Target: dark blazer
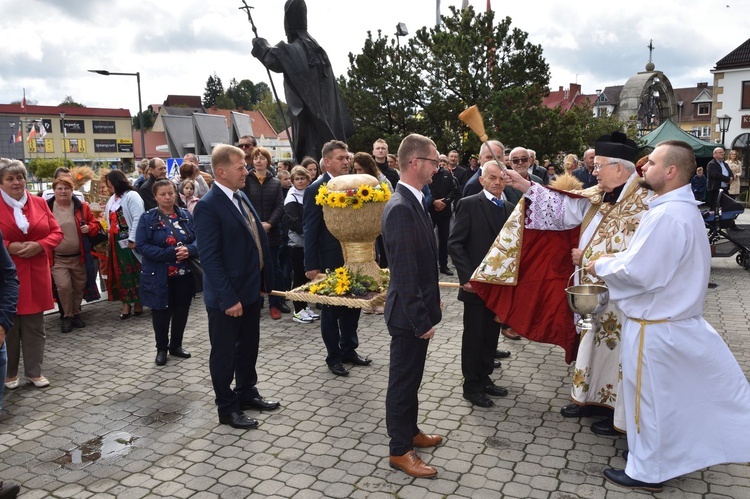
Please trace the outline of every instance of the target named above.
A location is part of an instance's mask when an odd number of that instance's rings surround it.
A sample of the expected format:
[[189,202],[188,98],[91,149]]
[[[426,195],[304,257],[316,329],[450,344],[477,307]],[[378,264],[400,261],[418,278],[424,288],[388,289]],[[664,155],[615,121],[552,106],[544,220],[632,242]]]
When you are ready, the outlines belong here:
[[720,163],[713,159],[707,164],[706,171],[706,175],[708,179],[707,190],[710,191],[718,191],[721,187],[721,182],[728,183],[733,179],[734,175],[726,164],[730,176],[724,175]]
[[263,183],[261,184],[255,175],[254,171],[250,171],[245,180],[245,186],[243,190],[260,216],[260,221],[269,223],[272,227],[268,233],[269,243],[272,247],[281,245],[282,239],[281,228],[283,213],[283,204],[284,198],[282,192],[282,187],[280,181],[272,176],[269,170]]
[[390,283],[387,293],[384,316],[392,335],[392,328],[408,331],[418,337],[426,333],[440,322],[442,315],[440,307],[440,294],[438,284],[437,247],[431,220],[420,203],[407,187],[399,183],[396,188],[384,211],[381,227],[384,245],[390,268]]
[[271,291],[273,281],[272,270],[268,240],[257,213],[250,202],[246,200],[255,218],[263,251],[264,267],[261,272],[259,254],[251,233],[238,209],[216,183],[194,208],[194,215],[199,254],[204,271],[203,293],[205,306],[225,311],[239,302],[245,305],[255,303],[260,297],[261,291]]
[[323,272],[327,269],[332,270],[343,265],[344,261],[343,253],[340,242],[330,233],[325,224],[322,207],[314,202],[320,185],[329,181],[332,177],[326,172],[322,175],[312,184],[306,188],[303,200],[304,263],[305,271],[316,270]]
[[[482,173],[482,168],[480,167],[469,180],[463,190],[463,197],[467,197],[481,192],[484,189],[478,180]],[[507,185],[503,191],[507,200],[514,205],[523,197],[523,193]],[[531,179],[540,183],[537,176],[530,176]]]
[[19,281],[14,263],[10,256],[4,243],[2,233],[0,235],[0,324],[5,330],[6,334],[13,325],[17,312],[17,305],[19,297]]
[[541,179],[544,185],[548,185],[550,181],[549,175],[547,169],[537,164],[533,164],[530,168],[530,173],[535,175]]
[[[462,199],[458,202],[455,221],[449,239],[448,246],[449,254],[458,274],[458,278],[461,285],[467,283],[474,271],[479,265],[492,245],[515,205],[508,201],[504,203],[502,210],[486,197],[484,193],[479,193]],[[483,303],[476,293],[469,293],[461,289],[458,294],[459,300]]]
[[[176,245],[170,245],[165,241],[172,234],[162,222],[158,209],[152,209],[142,214],[136,232],[136,249],[142,256],[139,293],[141,304],[157,310],[165,310],[169,307],[168,286],[168,264],[176,264]],[[184,240],[180,240],[181,234],[177,230],[174,236],[187,247],[191,258],[199,257],[193,217],[186,209],[175,207],[180,225],[187,234]]]
[[583,165],[573,170],[572,175],[582,182],[584,189],[594,186],[598,184],[598,180],[593,174],[593,169],[590,173],[584,164]]

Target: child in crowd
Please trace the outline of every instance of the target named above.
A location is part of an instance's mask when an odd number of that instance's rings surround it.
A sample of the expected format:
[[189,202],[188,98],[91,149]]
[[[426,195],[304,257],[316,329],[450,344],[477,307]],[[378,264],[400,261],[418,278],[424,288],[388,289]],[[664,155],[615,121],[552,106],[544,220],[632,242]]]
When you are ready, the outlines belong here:
[[[297,287],[309,281],[305,276],[304,261],[304,240],[302,219],[303,207],[302,203],[305,189],[310,183],[310,175],[307,169],[301,166],[295,166],[291,172],[291,186],[284,202],[284,214],[282,223],[288,230],[289,241],[288,245],[292,263],[293,273],[293,288]],[[294,301],[293,321],[300,323],[309,323],[319,319],[319,315],[314,312],[308,307],[306,302]]]
[[180,196],[185,204],[188,211],[192,214],[195,206],[200,199],[194,196],[195,190],[195,182],[191,179],[187,179],[182,182],[182,193]]

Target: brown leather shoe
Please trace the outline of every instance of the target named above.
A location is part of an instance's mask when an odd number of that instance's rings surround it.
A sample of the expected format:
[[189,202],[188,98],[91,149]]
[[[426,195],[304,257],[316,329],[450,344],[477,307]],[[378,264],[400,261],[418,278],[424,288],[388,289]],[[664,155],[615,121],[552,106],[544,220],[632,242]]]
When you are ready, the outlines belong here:
[[443,440],[443,437],[438,435],[427,435],[421,431],[413,438],[413,446],[419,448],[435,447],[441,444]]
[[510,328],[503,328],[501,331],[503,336],[504,336],[509,339],[514,340],[519,340],[523,337],[521,335],[517,333],[514,329],[509,327]]
[[392,468],[400,470],[404,472],[408,475],[417,478],[432,478],[436,477],[438,473],[436,469],[424,463],[414,450],[410,450],[405,454],[401,456],[390,456],[389,463]]

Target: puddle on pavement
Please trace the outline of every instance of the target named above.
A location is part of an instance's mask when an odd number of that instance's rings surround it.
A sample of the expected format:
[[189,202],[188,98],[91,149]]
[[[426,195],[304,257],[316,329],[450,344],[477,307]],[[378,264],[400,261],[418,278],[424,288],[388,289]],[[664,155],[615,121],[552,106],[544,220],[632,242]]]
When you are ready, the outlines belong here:
[[77,464],[95,462],[99,460],[124,455],[129,453],[136,438],[126,432],[117,432],[95,438],[84,443],[79,447],[67,453],[54,461],[59,464]]

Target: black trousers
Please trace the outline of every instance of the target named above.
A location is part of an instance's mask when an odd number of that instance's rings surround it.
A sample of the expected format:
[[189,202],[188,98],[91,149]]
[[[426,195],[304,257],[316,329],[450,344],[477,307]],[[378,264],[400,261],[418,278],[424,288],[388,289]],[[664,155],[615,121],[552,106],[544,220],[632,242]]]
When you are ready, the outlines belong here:
[[[288,249],[290,254],[293,276],[292,288],[296,288],[308,282],[309,281],[305,275],[304,260],[304,247],[299,247],[289,246]],[[307,307],[307,302],[299,301],[293,301],[294,310],[297,312]]]
[[[207,307],[209,336],[211,345],[209,365],[219,415],[227,415],[239,410],[242,402],[259,396],[256,386],[257,380],[256,364],[259,346],[260,314],[261,299],[258,299],[254,304],[243,304],[243,315],[239,317],[231,317],[219,309]],[[236,388],[231,389],[231,384],[234,379]]]
[[326,364],[331,365],[341,363],[355,353],[358,346],[358,334],[357,332],[361,309],[341,306],[335,306],[325,305],[321,312],[320,322],[322,338],[327,350]]
[[[160,310],[152,309],[152,323],[155,334],[156,350],[173,350],[182,346],[183,336],[187,321],[191,304],[194,294],[194,286],[192,276],[188,274],[168,278],[168,309]],[[170,336],[170,321],[171,323],[171,339]]]
[[465,302],[464,307],[463,321],[464,329],[462,338],[461,359],[461,366],[464,379],[463,390],[464,394],[474,394],[483,392],[483,387],[492,383],[490,376],[493,372],[494,356],[498,343],[501,325],[494,321],[495,314],[482,303]]
[[448,243],[450,228],[451,216],[442,216],[438,218],[433,218],[433,224],[437,229],[438,255],[438,263],[441,268],[447,267],[448,263]]
[[391,336],[389,377],[386,398],[386,422],[388,434],[390,438],[389,450],[391,456],[400,456],[413,449],[413,439],[419,432],[418,421],[418,391],[422,380],[429,341],[417,337],[410,331],[388,326]]

